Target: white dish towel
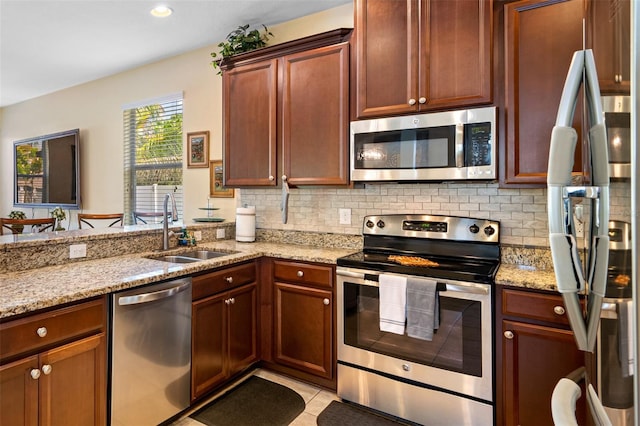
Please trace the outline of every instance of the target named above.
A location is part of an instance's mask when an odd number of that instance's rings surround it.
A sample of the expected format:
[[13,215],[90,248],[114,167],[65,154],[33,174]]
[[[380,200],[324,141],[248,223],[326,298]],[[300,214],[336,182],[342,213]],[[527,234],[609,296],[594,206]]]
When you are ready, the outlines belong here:
[[380,330],[397,334],[404,334],[405,330],[406,306],[406,289],[407,279],[404,277],[382,274],[379,277],[379,304]]

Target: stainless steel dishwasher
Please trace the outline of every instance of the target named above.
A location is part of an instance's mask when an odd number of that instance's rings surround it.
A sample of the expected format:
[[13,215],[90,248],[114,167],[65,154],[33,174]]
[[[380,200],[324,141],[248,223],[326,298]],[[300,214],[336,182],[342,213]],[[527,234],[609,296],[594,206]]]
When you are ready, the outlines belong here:
[[190,402],[191,328],[191,278],[185,278],[115,293],[111,297],[112,322],[111,335],[111,426],[130,426],[157,425],[188,407]]

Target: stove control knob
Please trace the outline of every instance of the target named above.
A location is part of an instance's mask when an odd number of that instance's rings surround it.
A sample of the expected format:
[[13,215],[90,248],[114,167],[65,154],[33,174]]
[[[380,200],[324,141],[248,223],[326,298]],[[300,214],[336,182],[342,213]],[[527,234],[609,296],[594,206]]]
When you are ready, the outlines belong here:
[[474,224],[469,227],[469,231],[474,234],[477,234],[479,231],[479,227],[475,224]]
[[380,228],[384,228],[385,226],[385,222],[381,220],[380,219],[377,223],[377,226]]
[[484,231],[485,235],[490,236],[494,234],[495,234],[495,230],[492,226],[488,226],[484,228]]
[[369,228],[373,228],[374,226],[374,222],[370,221],[372,220],[367,220],[367,221],[365,225]]

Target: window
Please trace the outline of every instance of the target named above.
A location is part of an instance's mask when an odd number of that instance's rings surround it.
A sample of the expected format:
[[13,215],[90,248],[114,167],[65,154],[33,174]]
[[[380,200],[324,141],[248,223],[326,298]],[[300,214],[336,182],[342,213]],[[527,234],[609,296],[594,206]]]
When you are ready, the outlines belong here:
[[178,218],[182,218],[183,207],[182,128],[183,115],[182,104],[182,94],[128,106],[123,108],[124,128],[124,213],[125,225],[147,223],[161,223],[164,197],[167,192],[173,193],[178,207]]

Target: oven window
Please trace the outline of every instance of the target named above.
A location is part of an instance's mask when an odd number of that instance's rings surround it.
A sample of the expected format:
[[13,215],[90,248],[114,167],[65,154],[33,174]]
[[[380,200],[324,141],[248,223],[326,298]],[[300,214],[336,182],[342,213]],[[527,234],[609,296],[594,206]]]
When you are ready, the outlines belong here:
[[389,356],[434,367],[480,377],[482,372],[481,302],[448,297],[441,294],[439,299],[440,309],[440,328],[435,332],[432,342],[397,334],[379,331],[379,291],[377,287],[367,286],[344,282],[344,336],[345,344]]
[[455,131],[455,126],[443,126],[433,128],[401,130],[356,134],[354,138],[354,163],[356,169],[412,169],[446,167],[455,167],[454,153]]

